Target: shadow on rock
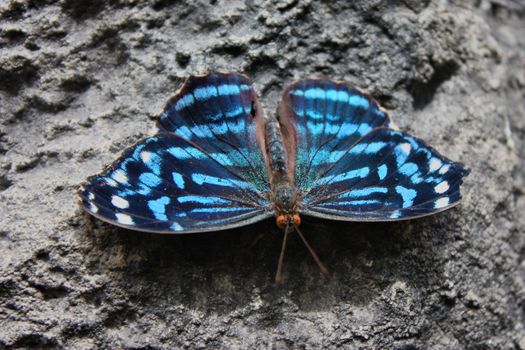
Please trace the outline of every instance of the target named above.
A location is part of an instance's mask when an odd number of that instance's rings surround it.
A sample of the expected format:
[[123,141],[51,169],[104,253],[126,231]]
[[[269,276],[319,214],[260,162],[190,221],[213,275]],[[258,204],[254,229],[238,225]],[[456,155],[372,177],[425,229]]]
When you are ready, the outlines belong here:
[[335,222],[306,218],[302,227],[303,233],[333,274],[328,280],[323,277],[298,236],[294,234],[289,237],[284,265],[284,284],[277,288],[273,282],[283,235],[271,220],[233,230],[189,235],[160,235],[123,230],[84,216],[82,241],[86,244],[88,269],[94,274],[107,275],[108,282],[104,289],[109,302],[121,299],[129,303],[160,310],[172,309],[180,306],[206,313],[226,314],[252,303],[261,303],[275,308],[285,298],[304,310],[319,311],[332,309],[333,305],[365,306],[377,298],[394,283],[406,281],[418,288],[427,289],[442,277],[438,254],[451,234],[448,228],[436,228],[447,221],[447,212],[434,217],[412,221],[392,223],[355,223]]

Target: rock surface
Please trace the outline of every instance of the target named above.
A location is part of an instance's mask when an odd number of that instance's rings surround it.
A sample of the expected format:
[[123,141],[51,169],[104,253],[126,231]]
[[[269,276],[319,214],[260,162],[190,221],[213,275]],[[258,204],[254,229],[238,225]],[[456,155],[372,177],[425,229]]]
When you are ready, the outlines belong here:
[[[200,349],[215,348],[486,349],[525,349],[524,309],[525,305],[525,3],[517,0],[437,1],[358,1],[354,2],[272,1],[5,0],[0,5],[0,348],[177,348]],[[242,71],[251,76],[268,113],[275,110],[283,86],[300,77],[321,75],[349,81],[372,92],[391,113],[399,127],[421,137],[450,158],[465,163],[473,170],[464,185],[464,202],[453,210],[416,221],[382,224],[353,224],[307,219],[302,228],[334,275],[324,281],[298,237],[291,238],[285,262],[285,286],[276,289],[273,280],[282,235],[271,221],[232,231],[179,237],[145,234],[118,229],[90,218],[78,208],[75,191],[87,176],[97,173],[123,149],[151,132],[154,118],[188,74],[209,69]],[[251,245],[262,232],[264,238]]]

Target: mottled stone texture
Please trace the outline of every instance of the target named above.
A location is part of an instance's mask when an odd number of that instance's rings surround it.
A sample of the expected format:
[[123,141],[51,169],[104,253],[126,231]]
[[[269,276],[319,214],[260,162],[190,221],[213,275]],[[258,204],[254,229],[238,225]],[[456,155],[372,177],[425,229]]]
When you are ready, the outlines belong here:
[[[435,349],[525,349],[524,317],[525,285],[525,3],[519,0],[433,1],[271,1],[3,0],[0,9],[0,348],[176,348]],[[450,158],[466,163],[472,170],[464,185],[464,200],[459,207],[436,216],[408,222],[377,224],[334,223],[306,218],[302,229],[334,275],[325,281],[297,236],[292,235],[285,261],[285,285],[278,289],[272,284],[282,235],[272,220],[234,231],[178,237],[146,234],[117,229],[86,216],[78,207],[75,193],[80,182],[115,158],[123,148],[151,133],[154,117],[188,74],[209,69],[242,71],[252,77],[268,113],[274,113],[283,86],[300,77],[323,76],[347,80],[372,92],[391,113],[399,127],[421,137]]]

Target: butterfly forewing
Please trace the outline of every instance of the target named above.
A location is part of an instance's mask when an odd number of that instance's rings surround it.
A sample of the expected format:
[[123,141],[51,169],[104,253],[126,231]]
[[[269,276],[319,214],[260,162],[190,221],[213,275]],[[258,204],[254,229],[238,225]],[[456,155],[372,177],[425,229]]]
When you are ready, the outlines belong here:
[[257,98],[249,80],[243,76],[235,74],[212,73],[204,76],[190,77],[176,95],[167,105],[157,123],[160,134],[142,141],[125,151],[117,161],[102,173],[88,179],[79,192],[82,204],[92,214],[108,222],[137,230],[182,233],[224,229],[248,224],[272,216],[271,206],[267,199],[269,188],[263,156],[257,145],[256,124],[262,117]]
[[296,82],[285,90],[279,111],[280,121],[282,125],[284,140],[289,149],[288,154],[295,158],[288,161],[292,165],[290,170],[295,172],[294,177],[298,188],[302,190],[308,189],[317,179],[320,174],[337,162],[352,145],[363,136],[375,128],[390,125],[390,121],[387,115],[370,96],[345,83],[336,82],[329,80],[320,80],[308,79]]
[[243,75],[230,73],[212,73],[205,75],[192,77],[187,80],[174,98],[169,101],[157,122],[157,127],[162,131],[172,132],[192,142],[205,151],[213,158],[243,177],[246,181],[254,184],[260,192],[265,192],[269,191],[264,158],[260,150],[256,137],[257,123],[262,121],[262,112],[255,92],[249,79]]

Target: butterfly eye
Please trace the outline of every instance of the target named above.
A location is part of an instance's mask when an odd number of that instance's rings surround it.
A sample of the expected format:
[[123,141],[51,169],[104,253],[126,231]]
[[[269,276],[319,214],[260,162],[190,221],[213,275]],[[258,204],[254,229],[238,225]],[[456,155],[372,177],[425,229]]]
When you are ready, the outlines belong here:
[[292,221],[295,226],[299,226],[301,223],[301,219],[299,215],[300,214],[294,213],[292,216]]
[[276,222],[277,226],[281,229],[283,229],[287,226],[288,222],[289,221],[287,216],[283,214],[278,214],[276,218]]

